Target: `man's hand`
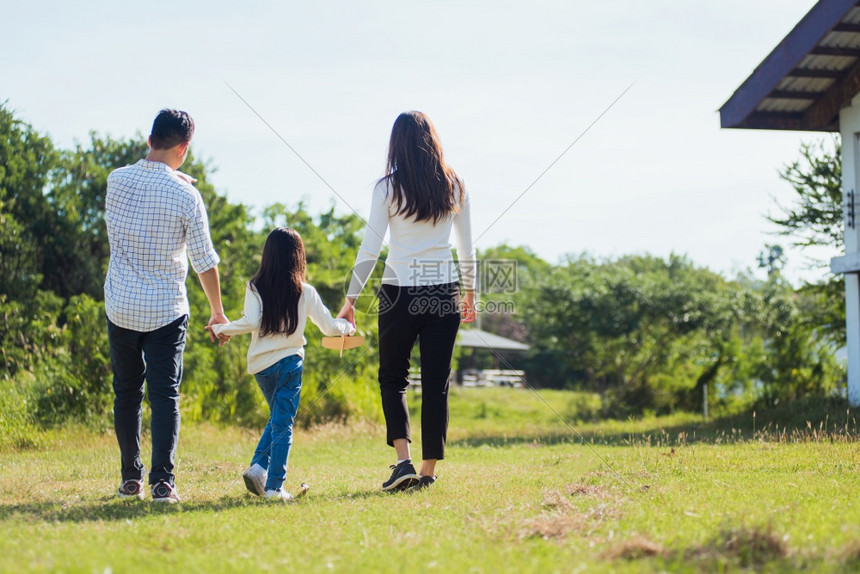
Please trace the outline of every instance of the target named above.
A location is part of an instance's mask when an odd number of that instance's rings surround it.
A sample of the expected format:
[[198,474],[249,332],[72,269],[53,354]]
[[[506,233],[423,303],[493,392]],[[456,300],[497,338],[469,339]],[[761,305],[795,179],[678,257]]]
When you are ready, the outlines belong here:
[[338,313],[337,318],[343,318],[347,320],[354,327],[356,327],[355,318],[354,300],[347,298],[340,312]]
[[233,337],[223,334],[215,334],[213,327],[208,324],[205,328],[210,333],[210,339],[214,342],[213,336],[217,337],[219,342],[219,346],[222,346],[228,342]]
[[210,318],[208,325],[206,326],[206,330],[209,331],[210,340],[215,343],[216,337],[219,342],[219,346],[222,346],[230,340],[230,337],[225,335],[215,335],[212,325],[217,324],[226,324],[230,322],[222,311],[221,313],[213,313]]
[[197,182],[197,179],[194,178],[188,174],[185,173],[177,170],[175,172],[177,176],[184,180],[185,181],[190,184],[193,184]]
[[473,323],[476,319],[476,313],[477,315],[475,300],[475,290],[466,290],[461,303],[461,315],[463,323]]

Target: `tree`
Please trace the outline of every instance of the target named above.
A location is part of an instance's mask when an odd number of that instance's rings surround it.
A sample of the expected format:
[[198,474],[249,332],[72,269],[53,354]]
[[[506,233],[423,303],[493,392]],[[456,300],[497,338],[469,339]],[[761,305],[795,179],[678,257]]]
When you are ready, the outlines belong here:
[[767,219],[778,226],[780,235],[793,238],[793,244],[800,247],[829,246],[844,250],[842,202],[841,144],[835,136],[829,146],[823,141],[802,144],[800,151],[801,158],[784,167],[780,172],[780,177],[791,185],[796,194],[796,202],[790,207],[778,205],[782,216],[768,216]]
[[629,256],[603,261],[579,255],[545,274],[542,281],[527,287],[519,300],[533,349],[534,369],[529,368],[529,379],[553,387],[572,386],[596,391],[603,396],[606,413],[615,416],[651,410],[657,412],[698,408],[706,384],[714,403],[732,402],[736,399],[771,401],[830,392],[842,375],[832,351],[808,319],[817,315],[818,301],[796,293],[776,273],[767,282],[729,281],[680,257]]
[[48,231],[42,239],[43,262],[42,273],[42,288],[54,292],[66,300],[78,294],[85,294],[99,301],[103,299],[103,285],[109,253],[109,247],[104,218],[104,207],[108,174],[116,168],[135,163],[147,154],[147,141],[139,134],[133,139],[117,140],[91,133],[88,147],[77,144],[74,150],[61,152],[59,160],[53,171],[53,181],[47,196],[52,214]]
[[32,127],[17,119],[4,103],[0,103],[0,295],[5,295],[9,300],[26,301],[34,296],[42,279],[43,253],[40,247],[41,239],[48,234],[50,223],[50,208],[45,192],[51,181],[51,175],[59,157],[48,137],[38,134]]
[[[799,159],[785,166],[780,172],[780,177],[791,185],[795,192],[795,202],[789,206],[777,206],[781,212],[781,216],[767,216],[768,220],[777,226],[778,234],[792,238],[793,245],[803,248],[825,246],[844,252],[842,171],[840,139],[834,135],[829,144],[824,141],[802,144]],[[801,292],[820,301],[820,314],[818,322],[820,334],[840,346],[845,343],[845,320],[844,279],[840,274],[821,282],[804,285]],[[813,260],[816,264],[823,266],[828,262]]]

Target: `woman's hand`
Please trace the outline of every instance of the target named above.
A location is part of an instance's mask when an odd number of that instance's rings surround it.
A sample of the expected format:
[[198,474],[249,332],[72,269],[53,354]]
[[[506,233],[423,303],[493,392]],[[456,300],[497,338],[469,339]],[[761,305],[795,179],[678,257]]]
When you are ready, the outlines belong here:
[[348,297],[339,313],[338,312],[337,318],[342,318],[347,320],[354,328],[356,327],[355,318],[354,300],[352,300]]
[[477,315],[475,300],[475,290],[466,290],[461,302],[461,319],[463,323],[473,323],[476,319],[476,313]]

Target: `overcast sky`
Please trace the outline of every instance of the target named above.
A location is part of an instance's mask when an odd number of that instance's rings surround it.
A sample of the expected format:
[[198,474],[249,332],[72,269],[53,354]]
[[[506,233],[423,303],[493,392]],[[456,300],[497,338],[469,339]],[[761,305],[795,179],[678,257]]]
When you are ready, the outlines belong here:
[[[391,124],[401,111],[415,109],[428,113],[439,131],[449,163],[460,173],[472,195],[474,232],[480,249],[504,243],[528,246],[553,263],[565,253],[589,252],[602,257],[632,253],[687,254],[694,262],[729,275],[753,265],[764,244],[777,241],[764,217],[777,200],[790,203],[792,191],[776,172],[797,157],[800,144],[823,136],[809,133],[720,130],[718,109],[815,2],[811,0],[594,1],[264,2],[45,2],[34,0],[4,5],[4,32],[0,39],[0,99],[62,147],[86,141],[91,130],[121,138],[148,132],[160,107],[189,110],[198,124],[193,150],[218,168],[212,180],[232,200],[255,207],[306,200],[315,212],[330,207],[367,216],[372,182],[382,174]],[[626,95],[500,219],[496,220],[558,156],[632,83]],[[224,83],[230,83],[344,199],[337,198]],[[796,252],[789,252],[789,275],[794,279],[819,277]]]

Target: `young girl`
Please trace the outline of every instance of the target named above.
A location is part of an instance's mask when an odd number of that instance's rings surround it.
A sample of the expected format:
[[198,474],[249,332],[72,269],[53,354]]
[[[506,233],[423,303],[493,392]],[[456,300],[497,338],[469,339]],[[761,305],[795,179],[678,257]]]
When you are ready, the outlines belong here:
[[246,288],[243,319],[227,324],[216,324],[208,328],[224,343],[232,336],[251,333],[252,337],[247,356],[248,372],[254,375],[270,408],[270,417],[254,454],[250,468],[242,474],[249,492],[271,499],[290,500],[293,496],[281,488],[285,479],[295,417],[299,404],[305,340],[303,334],[308,316],[326,336],[354,334],[356,328],[346,320],[333,318],[315,289],[305,282],[306,259],[302,239],[294,229],[278,228],[269,234],[264,247],[260,266]]

